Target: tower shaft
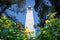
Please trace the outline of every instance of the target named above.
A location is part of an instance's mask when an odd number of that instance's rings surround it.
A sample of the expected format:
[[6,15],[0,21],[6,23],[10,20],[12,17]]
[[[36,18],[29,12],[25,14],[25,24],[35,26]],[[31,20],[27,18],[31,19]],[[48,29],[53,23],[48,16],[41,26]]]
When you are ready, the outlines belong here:
[[27,11],[25,24],[25,30],[26,28],[29,29],[30,33],[31,38],[32,37],[35,37],[35,31],[34,24],[34,20],[32,8],[27,8]]

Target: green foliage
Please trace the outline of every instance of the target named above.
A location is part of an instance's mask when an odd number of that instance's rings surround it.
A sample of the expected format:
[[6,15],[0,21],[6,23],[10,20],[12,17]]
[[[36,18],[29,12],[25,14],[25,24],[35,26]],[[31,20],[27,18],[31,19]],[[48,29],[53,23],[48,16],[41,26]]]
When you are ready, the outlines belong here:
[[27,32],[29,32],[29,30],[25,30],[23,35],[22,33],[21,33],[18,26],[19,26],[19,22],[18,25],[15,25],[15,23],[7,18],[6,16],[1,17],[0,22],[0,39],[5,40],[60,40],[60,19],[56,18],[54,18],[54,17],[56,13],[55,11],[53,14],[48,14],[49,18],[49,20],[44,21],[46,22],[44,26],[44,27],[39,28],[41,29],[41,31],[37,37],[33,38],[29,38],[26,33]]
[[[39,29],[41,29],[41,31],[38,37],[36,38],[39,40],[60,40],[60,19],[56,18],[54,18],[54,17],[56,13],[55,11],[53,14],[50,14],[48,15],[50,19],[47,21],[46,19],[46,23],[44,27]],[[48,24],[48,22],[49,22],[49,23]]]
[[7,18],[8,17],[5,16],[1,17],[0,22],[0,39],[3,40],[24,40],[24,35],[20,33],[20,31],[17,25],[15,25],[15,23]]

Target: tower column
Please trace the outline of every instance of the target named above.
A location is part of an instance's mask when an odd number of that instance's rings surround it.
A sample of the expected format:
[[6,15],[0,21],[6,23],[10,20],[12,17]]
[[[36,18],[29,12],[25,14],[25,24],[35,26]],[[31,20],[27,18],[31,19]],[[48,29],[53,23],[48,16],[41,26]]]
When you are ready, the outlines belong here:
[[30,35],[31,37],[35,37],[35,33],[34,22],[33,12],[31,7],[29,6],[27,9],[26,19],[25,24],[25,29],[28,29],[30,31]]

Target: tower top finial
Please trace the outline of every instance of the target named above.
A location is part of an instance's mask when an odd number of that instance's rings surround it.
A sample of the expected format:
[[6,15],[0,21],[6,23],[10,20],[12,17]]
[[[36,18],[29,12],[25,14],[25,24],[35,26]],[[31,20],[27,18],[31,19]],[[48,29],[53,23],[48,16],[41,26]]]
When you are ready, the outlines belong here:
[[27,7],[32,7],[30,5]]
[[30,10],[33,8],[30,6],[29,5],[27,9]]

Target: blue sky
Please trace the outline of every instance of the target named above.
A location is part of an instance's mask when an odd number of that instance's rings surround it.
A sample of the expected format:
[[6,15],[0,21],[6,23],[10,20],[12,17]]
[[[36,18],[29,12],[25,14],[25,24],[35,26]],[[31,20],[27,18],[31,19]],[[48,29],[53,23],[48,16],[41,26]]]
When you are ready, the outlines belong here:
[[[15,4],[10,7],[10,8],[14,9],[15,12],[12,11],[8,9],[6,10],[8,15],[16,16],[16,18],[13,18],[18,20],[18,22],[23,22],[21,23],[25,24],[26,16],[26,12],[24,13],[20,13],[19,11],[18,15],[16,12],[17,10],[17,5]],[[28,8],[26,7],[31,6],[33,9],[34,21],[35,24],[39,23],[38,19],[39,21],[38,14],[34,9],[35,1],[36,0],[26,0],[26,4],[25,8]],[[51,4],[48,0],[44,0],[45,5],[51,6]],[[37,35],[40,30],[38,26],[36,29],[36,33]],[[48,5],[47,3],[48,1]]]
[[[10,8],[13,9],[15,10],[13,11],[17,11],[17,4],[15,4],[11,6],[9,9],[8,9],[6,10],[8,15],[16,16],[15,20],[16,18],[18,21],[19,22],[23,22],[21,23],[25,24],[26,14],[27,13],[20,13],[20,11],[17,15],[17,13],[10,10],[9,11]],[[34,10],[34,6],[35,2],[34,0],[26,0],[26,4],[25,8],[28,8],[26,7],[31,6],[33,9],[34,21],[35,25],[36,24],[38,23],[38,19],[39,19],[37,15],[38,13]]]
[[[18,21],[19,22],[23,22],[21,23],[25,24],[26,14],[27,13],[21,13],[19,12],[18,14],[16,13],[17,9],[17,5],[15,4],[10,7],[13,8],[14,8],[15,12],[12,11],[8,9],[6,10],[8,14],[9,16],[9,14],[13,16],[16,16],[15,20],[16,18]],[[34,10],[35,0],[26,0],[26,4],[25,8],[28,8],[26,7],[31,6],[33,9],[34,18],[34,22],[36,25],[39,21],[37,20],[39,20],[38,15],[38,13]],[[44,0],[44,3],[49,6],[51,6],[50,2],[48,0]],[[48,5],[47,3],[48,1]]]

